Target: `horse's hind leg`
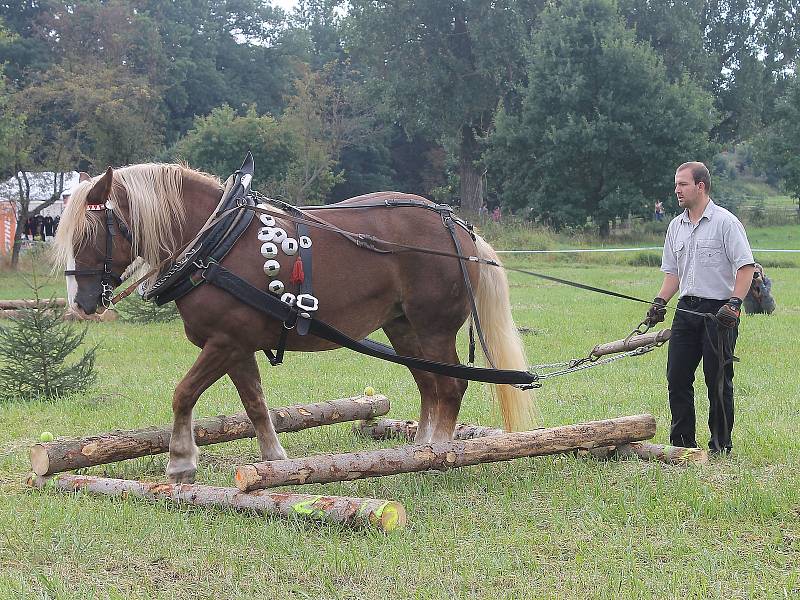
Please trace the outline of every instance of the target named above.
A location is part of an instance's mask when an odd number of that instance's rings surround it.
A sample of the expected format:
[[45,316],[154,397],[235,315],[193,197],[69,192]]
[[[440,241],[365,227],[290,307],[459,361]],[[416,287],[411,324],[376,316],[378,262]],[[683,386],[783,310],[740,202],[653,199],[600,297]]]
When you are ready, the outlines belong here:
[[[421,407],[417,432],[415,442],[426,443],[451,440],[455,427],[462,399],[467,387],[466,381],[422,371],[410,369],[419,389],[421,398]],[[400,354],[419,357],[437,361],[457,364],[459,360],[456,352],[454,335],[425,335],[423,345],[418,334],[404,317],[387,324],[383,328],[396,351]]]
[[258,367],[254,354],[238,362],[228,370],[228,374],[237,389],[247,414],[255,429],[261,453],[262,460],[272,460],[283,459],[287,456],[277,436],[264,400]]
[[195,477],[199,452],[195,444],[192,423],[192,411],[200,395],[211,385],[226,373],[234,361],[240,358],[231,348],[222,347],[209,342],[204,347],[193,365],[175,389],[173,397],[173,426],[169,449],[169,460],[166,473],[170,481],[177,483],[192,483]]

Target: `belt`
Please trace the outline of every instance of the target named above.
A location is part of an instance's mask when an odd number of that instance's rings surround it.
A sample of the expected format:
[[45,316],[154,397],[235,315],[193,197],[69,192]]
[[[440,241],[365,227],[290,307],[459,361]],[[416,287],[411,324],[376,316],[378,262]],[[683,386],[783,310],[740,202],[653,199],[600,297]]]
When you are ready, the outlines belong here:
[[726,300],[699,297],[695,296],[687,295],[680,298],[680,301],[690,304],[696,305],[706,301],[715,302],[725,302]]

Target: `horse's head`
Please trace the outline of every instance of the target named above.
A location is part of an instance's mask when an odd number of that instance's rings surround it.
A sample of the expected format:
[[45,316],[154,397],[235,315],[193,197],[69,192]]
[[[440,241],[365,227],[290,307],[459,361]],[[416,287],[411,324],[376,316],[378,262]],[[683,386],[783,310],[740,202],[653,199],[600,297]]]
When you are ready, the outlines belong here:
[[56,247],[66,271],[69,306],[80,315],[90,315],[98,311],[99,307],[109,308],[114,289],[121,283],[121,273],[134,261],[131,233],[124,221],[127,203],[123,189],[114,189],[114,172],[110,166],[104,175],[93,180],[81,173],[81,182],[72,195],[72,200],[57,232]]

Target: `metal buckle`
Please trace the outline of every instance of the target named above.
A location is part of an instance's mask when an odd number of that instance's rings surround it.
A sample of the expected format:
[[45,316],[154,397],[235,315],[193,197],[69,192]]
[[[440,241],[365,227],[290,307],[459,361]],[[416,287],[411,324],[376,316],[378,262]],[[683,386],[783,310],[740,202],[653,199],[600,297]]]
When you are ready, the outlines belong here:
[[299,294],[296,298],[295,306],[299,309],[308,312],[312,312],[317,310],[319,306],[319,302],[317,298],[310,294]]

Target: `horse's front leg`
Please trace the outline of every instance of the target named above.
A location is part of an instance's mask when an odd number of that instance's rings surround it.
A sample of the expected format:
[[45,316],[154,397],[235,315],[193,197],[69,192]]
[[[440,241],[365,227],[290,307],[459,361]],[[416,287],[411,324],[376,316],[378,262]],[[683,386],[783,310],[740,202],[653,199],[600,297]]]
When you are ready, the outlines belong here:
[[237,389],[246,412],[254,427],[260,448],[262,460],[275,460],[288,458],[278,438],[265,403],[261,385],[259,370],[254,354],[237,362],[229,369],[228,374]]
[[192,411],[200,395],[211,385],[225,374],[235,360],[241,358],[231,348],[207,342],[194,364],[175,389],[172,406],[173,410],[173,427],[169,449],[169,460],[166,473],[172,483],[192,483],[195,479],[199,450],[195,444],[192,423]]

